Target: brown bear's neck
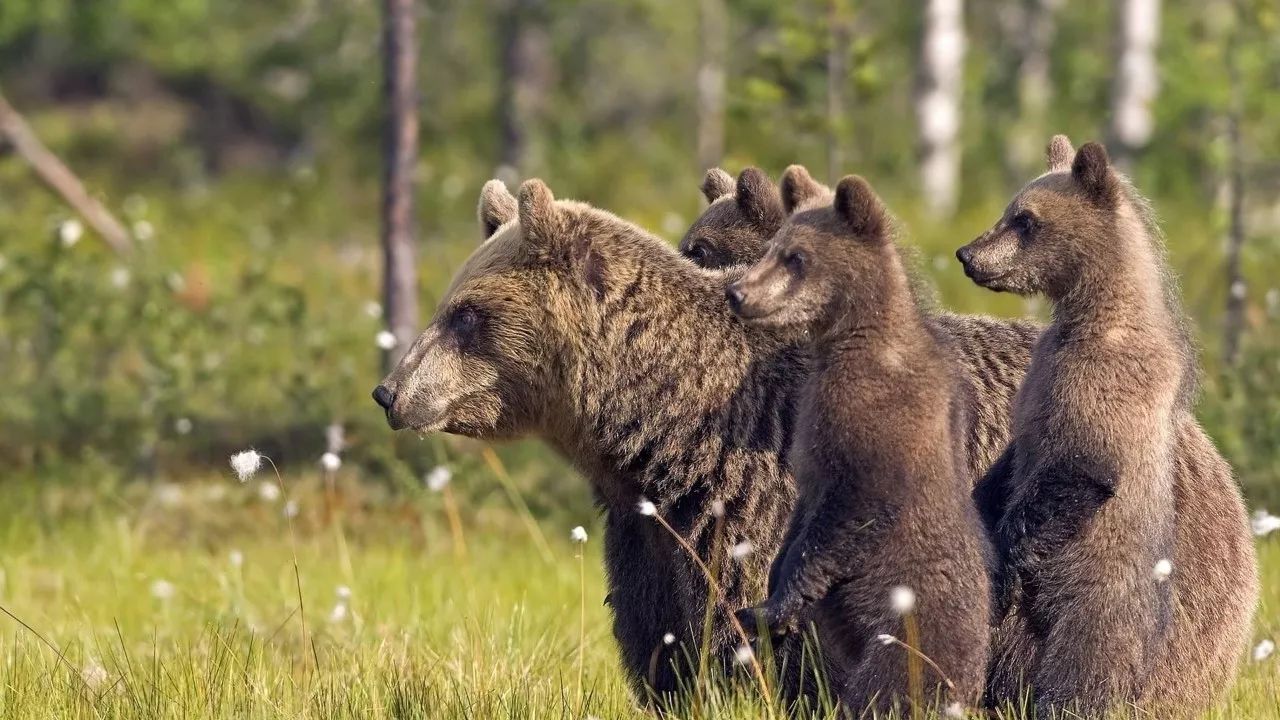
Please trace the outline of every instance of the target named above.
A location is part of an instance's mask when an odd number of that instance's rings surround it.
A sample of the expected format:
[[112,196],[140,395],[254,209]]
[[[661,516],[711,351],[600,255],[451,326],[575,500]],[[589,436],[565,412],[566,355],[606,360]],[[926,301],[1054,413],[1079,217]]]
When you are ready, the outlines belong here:
[[859,347],[878,352],[900,348],[905,350],[931,340],[914,294],[895,248],[888,245],[880,249],[879,266],[869,272],[868,267],[849,265],[834,286],[840,289],[831,299],[814,334],[813,354],[817,359]]

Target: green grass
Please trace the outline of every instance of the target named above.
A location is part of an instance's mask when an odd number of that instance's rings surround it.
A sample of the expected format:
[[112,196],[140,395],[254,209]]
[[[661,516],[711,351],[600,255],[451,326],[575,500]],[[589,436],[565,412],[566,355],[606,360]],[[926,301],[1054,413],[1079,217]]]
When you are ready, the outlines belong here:
[[[0,616],[0,718],[318,718],[361,717],[522,718],[645,717],[626,690],[605,609],[598,527],[580,517],[591,536],[585,548],[585,634],[580,645],[581,570],[568,534],[573,519],[541,524],[552,550],[550,561],[538,551],[528,529],[497,496],[482,508],[463,508],[465,558],[454,548],[440,493],[396,494],[341,484],[327,501],[319,479],[287,480],[300,506],[294,532],[308,638],[303,647],[289,529],[279,501],[263,501],[256,482],[243,486],[228,478],[170,486],[90,487],[11,480],[0,489],[0,604],[20,620]],[[1277,718],[1277,660],[1249,664],[1230,700],[1213,718]],[[1261,542],[1266,588],[1256,636],[1280,635],[1280,541]],[[758,718],[764,711],[748,694],[718,698],[689,717]],[[346,612],[334,614],[340,585],[351,589]],[[581,696],[577,690],[579,649],[586,666]],[[158,580],[172,585],[172,597],[157,597]],[[233,551],[244,556],[240,567],[230,561]]]

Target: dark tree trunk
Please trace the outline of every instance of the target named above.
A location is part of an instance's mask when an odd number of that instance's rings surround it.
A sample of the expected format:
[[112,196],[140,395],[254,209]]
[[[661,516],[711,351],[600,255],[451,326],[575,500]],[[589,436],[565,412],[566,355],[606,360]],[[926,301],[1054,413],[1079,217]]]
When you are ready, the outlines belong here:
[[514,181],[534,164],[535,142],[552,81],[551,43],[545,24],[545,10],[543,0],[506,0],[503,10],[500,43],[500,63],[501,69],[499,105],[500,147],[498,156],[499,174],[504,180]]
[[697,153],[698,169],[703,170],[718,166],[723,159],[725,139],[724,124],[726,75],[725,70],[725,60],[727,41],[727,18],[723,0],[699,0],[699,61],[696,80],[697,90]]
[[418,146],[417,44],[413,0],[384,0],[384,48],[386,115],[384,134],[385,168],[382,216],[382,237],[384,256],[384,298],[386,325],[396,339],[396,344],[384,353],[384,365],[389,369],[402,357],[414,339],[418,328],[417,281],[414,235],[414,208],[415,174]]

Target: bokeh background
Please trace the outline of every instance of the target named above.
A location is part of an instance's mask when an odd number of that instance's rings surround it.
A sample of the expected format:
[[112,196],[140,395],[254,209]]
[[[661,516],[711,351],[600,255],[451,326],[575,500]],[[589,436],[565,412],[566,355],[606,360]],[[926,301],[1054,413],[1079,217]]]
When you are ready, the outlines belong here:
[[[598,522],[587,485],[544,445],[531,441],[494,448],[455,438],[391,434],[369,394],[478,241],[474,202],[485,179],[545,178],[558,197],[588,200],[676,241],[704,206],[697,187],[707,166],[760,166],[774,176],[797,161],[828,181],[854,171],[869,178],[899,216],[943,307],[1008,316],[1047,316],[1044,305],[982,291],[963,278],[952,252],[991,224],[1013,192],[1041,170],[1041,150],[1051,133],[1103,140],[1158,210],[1202,351],[1201,420],[1235,468],[1253,511],[1280,505],[1280,9],[1273,0],[791,0],[2,0],[0,7],[0,556],[0,713],[8,717],[642,717],[617,668],[599,560]],[[1215,719],[1275,717],[1277,624],[1280,518],[1257,519],[1264,590],[1250,667]],[[398,225],[384,219],[389,159],[409,129],[393,205],[413,209]],[[242,486],[229,470],[228,456],[253,446],[275,463]],[[736,710],[714,701],[689,717],[762,717],[750,699]],[[384,279],[386,248],[412,249],[390,294]],[[402,71],[400,103],[387,92],[389,66]],[[586,525],[586,548],[568,541],[574,525]],[[401,36],[397,66],[383,43]]]

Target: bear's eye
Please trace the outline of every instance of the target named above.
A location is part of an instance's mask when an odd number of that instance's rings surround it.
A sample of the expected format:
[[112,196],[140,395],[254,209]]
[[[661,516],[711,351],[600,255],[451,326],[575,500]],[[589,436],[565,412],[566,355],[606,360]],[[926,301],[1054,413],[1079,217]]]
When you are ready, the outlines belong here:
[[467,333],[473,330],[479,323],[479,314],[472,306],[462,306],[455,310],[450,317],[450,325],[453,330],[460,333]]
[[784,257],[784,262],[787,268],[793,272],[798,274],[803,271],[807,263],[807,257],[803,251],[797,250],[787,251]]
[[1017,232],[1024,235],[1031,233],[1036,228],[1036,219],[1032,214],[1026,211],[1022,211],[1014,216],[1010,223],[1011,228]]
[[702,241],[695,241],[686,252],[687,257],[697,263],[702,263],[707,259],[709,252],[707,245]]

